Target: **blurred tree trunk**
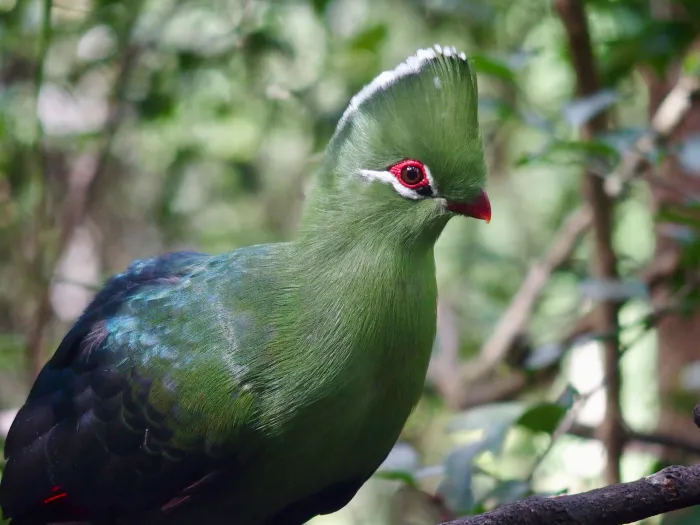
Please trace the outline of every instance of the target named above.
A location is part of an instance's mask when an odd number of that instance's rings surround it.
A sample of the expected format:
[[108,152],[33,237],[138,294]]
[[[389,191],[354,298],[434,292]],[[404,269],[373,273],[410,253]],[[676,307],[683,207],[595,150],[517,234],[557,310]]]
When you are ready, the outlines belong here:
[[[700,442],[700,433],[693,423],[692,408],[700,399],[700,392],[688,392],[681,383],[682,373],[689,364],[700,359],[700,312],[692,315],[682,314],[665,316],[658,325],[658,377],[661,400],[661,411],[658,430],[674,435],[682,435],[687,439]],[[684,274],[680,262],[681,245],[667,224],[658,223],[656,227],[656,245],[654,262],[661,266],[661,260],[675,260],[674,268],[662,282],[652,290],[652,297],[655,307],[666,305],[679,284],[686,283],[695,276]],[[658,169],[657,175],[681,191],[672,191],[658,185],[652,185],[652,211],[657,212],[664,206],[682,206],[682,195],[700,195],[700,178],[686,171],[676,155],[670,155]],[[677,82],[682,67],[679,59],[663,76],[647,71],[644,76],[649,90],[651,115],[654,115],[662,101]],[[682,123],[669,139],[667,146],[671,151],[694,134],[700,134],[700,105],[696,100]],[[683,15],[665,0],[652,0],[651,4],[653,16],[662,19]],[[693,52],[700,52],[700,38],[693,44]],[[668,460],[676,461],[680,458],[666,455]]]

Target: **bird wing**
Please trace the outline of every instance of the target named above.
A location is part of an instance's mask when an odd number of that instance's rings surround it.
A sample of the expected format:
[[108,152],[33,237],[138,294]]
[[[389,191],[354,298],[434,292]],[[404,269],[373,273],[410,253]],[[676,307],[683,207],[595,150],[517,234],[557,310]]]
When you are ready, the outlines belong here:
[[[165,511],[186,501],[214,483],[219,472],[230,467],[237,460],[233,452],[206,441],[206,435],[196,429],[197,415],[177,405],[181,394],[177,384],[169,385],[167,375],[174,362],[168,359],[167,343],[179,342],[174,338],[157,339],[158,333],[172,330],[170,324],[182,322],[181,330],[197,330],[178,317],[177,308],[195,300],[180,289],[176,299],[169,299],[146,325],[153,330],[144,330],[142,324],[130,329],[128,323],[140,322],[144,316],[143,303],[158,297],[168,297],[169,290],[198,272],[205,271],[213,257],[191,252],[178,252],[132,264],[127,271],[110,279],[66,336],[38,377],[25,404],[17,414],[6,440],[5,455],[8,460],[0,486],[0,508],[16,523],[93,520],[100,515],[107,516],[161,507]],[[188,432],[179,434],[172,429],[180,422],[187,426]],[[160,360],[164,374],[149,364],[148,360]],[[175,348],[173,355],[187,354],[187,349]],[[179,315],[192,317],[191,312]]]

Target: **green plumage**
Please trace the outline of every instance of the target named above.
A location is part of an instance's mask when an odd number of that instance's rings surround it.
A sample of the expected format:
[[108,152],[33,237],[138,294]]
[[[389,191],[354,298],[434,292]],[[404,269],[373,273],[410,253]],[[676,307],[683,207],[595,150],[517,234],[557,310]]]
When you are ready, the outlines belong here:
[[[221,256],[180,253],[137,263],[110,281],[71,330],[38,379],[7,439],[8,463],[0,491],[0,505],[15,525],[70,521],[134,524],[297,525],[316,515],[341,508],[386,457],[421,394],[436,328],[436,290],[433,245],[455,211],[486,219],[482,144],[478,129],[476,81],[467,61],[452,49],[423,50],[393,71],[385,73],[353,99],[332,139],[304,212],[299,237],[294,242],[244,248]],[[405,158],[425,166],[420,188],[401,182]]]

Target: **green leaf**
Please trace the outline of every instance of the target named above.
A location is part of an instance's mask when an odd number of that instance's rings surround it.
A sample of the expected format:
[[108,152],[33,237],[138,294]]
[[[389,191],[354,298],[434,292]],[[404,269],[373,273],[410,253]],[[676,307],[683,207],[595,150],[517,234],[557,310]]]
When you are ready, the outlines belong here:
[[667,68],[672,61],[683,55],[696,36],[696,28],[687,20],[655,20],[647,19],[639,29],[630,34],[626,34],[618,38],[612,39],[604,43],[605,51],[602,62],[604,80],[607,85],[615,84],[629,75],[641,65],[648,65],[660,76],[664,75]]
[[655,219],[657,223],[662,222],[666,222],[688,226],[693,229],[700,229],[700,222],[697,217],[696,212],[700,211],[700,205],[690,203],[680,207],[681,206],[669,205],[663,206],[656,215]]
[[324,14],[327,7],[330,2],[330,0],[311,0],[311,4],[314,10],[318,15],[322,15]]
[[246,36],[244,42],[244,51],[248,60],[256,59],[260,54],[272,52],[277,52],[286,57],[290,58],[294,56],[294,50],[290,44],[272,32],[270,28],[265,28],[250,32]]
[[683,6],[685,16],[686,20],[694,22],[696,25],[700,23],[700,2],[697,2],[697,0],[676,0],[677,3]]
[[582,141],[573,141],[553,140],[546,145],[542,150],[536,153],[527,154],[518,159],[516,165],[521,166],[530,165],[535,163],[558,164],[579,164],[583,161],[589,161],[593,160],[602,161],[611,166],[617,164],[620,159],[620,154],[616,149],[605,142],[600,140]]
[[152,91],[147,94],[145,98],[136,104],[141,118],[145,120],[155,120],[171,116],[177,103],[172,94],[160,91]]
[[414,477],[412,473],[404,471],[391,471],[387,470],[385,471],[378,471],[375,473],[375,477],[391,481],[399,481],[408,486],[415,488],[419,488],[419,485],[417,481]]
[[184,72],[195,70],[209,63],[203,56],[197,53],[188,50],[180,52],[176,55],[180,69]]
[[388,35],[388,30],[385,24],[379,24],[370,27],[362,31],[353,38],[349,46],[354,50],[363,50],[376,52],[380,46],[386,39]]
[[695,50],[687,54],[683,61],[683,74],[691,76],[700,76],[700,51]]
[[534,406],[528,410],[518,419],[517,424],[534,432],[543,432],[551,435],[556,429],[559,423],[567,412],[567,407],[561,405],[556,403],[545,402]]
[[471,60],[477,73],[481,73],[487,75],[497,78],[509,84],[515,84],[517,79],[514,72],[506,62],[484,55],[477,55],[479,54],[470,56],[470,60]]

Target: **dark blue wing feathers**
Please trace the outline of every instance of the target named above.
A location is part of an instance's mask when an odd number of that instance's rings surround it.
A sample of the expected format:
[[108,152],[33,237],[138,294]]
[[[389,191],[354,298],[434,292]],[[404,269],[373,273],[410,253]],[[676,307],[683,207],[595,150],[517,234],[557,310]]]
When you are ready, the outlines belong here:
[[102,513],[126,512],[166,504],[185,487],[210,474],[213,469],[205,455],[191,451],[187,453],[169,448],[168,441],[171,436],[162,416],[148,404],[149,378],[140,376],[135,368],[126,372],[115,367],[123,349],[110,347],[108,352],[100,351],[108,334],[107,321],[119,312],[132,297],[146,286],[170,286],[208,260],[208,256],[192,252],[178,252],[147,260],[134,262],[127,271],[110,279],[68,333],[37,379],[26,402],[17,415],[6,440],[5,454],[8,460],[0,488],[0,504],[6,517],[14,518],[16,522],[81,520],[86,514],[94,519]]

